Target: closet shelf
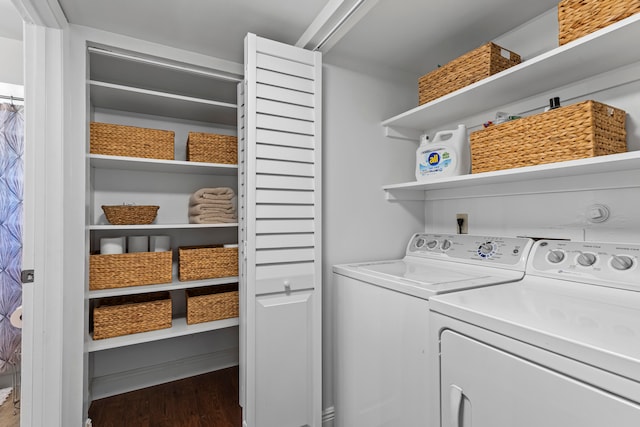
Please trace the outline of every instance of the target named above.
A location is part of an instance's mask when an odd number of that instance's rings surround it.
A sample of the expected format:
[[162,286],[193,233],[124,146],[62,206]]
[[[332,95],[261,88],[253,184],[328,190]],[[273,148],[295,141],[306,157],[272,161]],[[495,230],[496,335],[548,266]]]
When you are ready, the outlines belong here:
[[534,180],[573,177],[577,177],[582,180],[591,179],[598,181],[597,174],[612,172],[635,171],[640,170],[640,150],[630,152],[576,160],[490,172],[471,174],[439,179],[427,182],[411,182],[387,185],[382,188],[386,193],[387,200],[425,200],[429,197],[425,193],[430,191],[445,190],[451,192],[455,190],[466,189],[473,186],[491,186],[499,184],[518,183]]
[[194,288],[235,283],[239,280],[237,276],[231,276],[222,278],[187,281],[179,281],[176,277],[171,283],[128,287],[89,291],[84,295],[86,300],[92,299],[117,296],[131,295],[152,292],[177,290]]
[[95,154],[88,154],[90,166],[97,169],[126,170],[137,171],[188,174],[211,174],[227,176],[237,176],[238,166],[233,164],[224,164],[197,162],[173,160],[149,159],[144,158],[126,157]]
[[92,336],[88,334],[85,344],[85,348],[87,352],[93,352],[121,347],[155,341],[187,335],[227,328],[239,325],[239,318],[232,318],[191,325],[187,325],[185,317],[173,318],[173,320],[171,328],[122,336],[99,340],[93,340]]
[[586,36],[525,61],[518,65],[471,85],[381,122],[388,136],[404,139],[417,139],[419,135],[438,125],[452,123],[461,118],[537,95],[556,88],[640,61],[640,52],[637,48],[637,40],[640,40],[640,15],[639,13]]
[[238,222],[234,223],[199,224],[189,224],[185,223],[169,224],[145,224],[123,225],[99,224],[91,225],[87,226],[87,230],[94,231],[121,230],[159,230],[182,229],[197,229],[220,228],[231,228],[238,227]]

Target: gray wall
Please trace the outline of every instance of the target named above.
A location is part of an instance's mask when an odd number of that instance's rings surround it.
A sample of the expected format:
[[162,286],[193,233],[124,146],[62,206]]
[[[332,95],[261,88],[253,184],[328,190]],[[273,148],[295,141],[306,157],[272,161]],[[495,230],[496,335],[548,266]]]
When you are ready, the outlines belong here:
[[11,38],[0,37],[0,57],[2,57],[2,65],[0,68],[0,83],[7,83],[19,85],[23,85],[23,42],[20,40],[11,39]]

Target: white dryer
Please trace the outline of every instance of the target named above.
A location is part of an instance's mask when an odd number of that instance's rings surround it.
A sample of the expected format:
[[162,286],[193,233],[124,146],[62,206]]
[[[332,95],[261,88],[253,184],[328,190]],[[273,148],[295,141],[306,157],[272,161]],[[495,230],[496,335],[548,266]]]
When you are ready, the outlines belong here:
[[432,320],[432,339],[439,342],[438,350],[431,353],[435,374],[441,378],[434,395],[439,395],[440,415],[433,420],[433,425],[487,427],[640,427],[640,245],[542,240],[535,243],[529,258],[525,278],[517,283],[473,290],[464,293],[438,296],[431,300]]
[[434,295],[520,280],[523,276],[532,241],[525,238],[503,238],[482,236],[428,234],[420,233],[411,237],[404,259],[334,266],[334,403],[336,427],[408,427],[428,425],[430,382],[437,380],[430,377],[427,364],[429,341],[429,299]]

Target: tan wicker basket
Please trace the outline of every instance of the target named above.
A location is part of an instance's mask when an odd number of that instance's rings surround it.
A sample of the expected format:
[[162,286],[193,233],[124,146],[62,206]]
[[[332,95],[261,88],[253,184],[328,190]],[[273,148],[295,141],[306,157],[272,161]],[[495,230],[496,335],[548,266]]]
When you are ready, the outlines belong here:
[[230,284],[190,289],[186,290],[187,312],[187,324],[193,324],[225,319],[238,317],[239,310],[238,289],[238,284]]
[[214,163],[229,164],[237,164],[237,137],[233,136],[198,132],[189,132],[187,143],[187,161]]
[[174,143],[175,133],[172,131],[152,129],[96,122],[90,123],[90,153],[97,154],[170,160],[174,160]]
[[472,165],[472,173],[476,173],[522,167],[598,156],[617,153],[626,152],[625,112],[595,101],[586,101],[497,125],[470,134]]
[[96,255],[90,255],[89,284],[89,290],[107,289],[165,283],[170,283],[172,279],[172,251],[164,252],[145,252],[118,254]]
[[172,306],[169,292],[157,292],[145,294],[97,299],[93,311],[93,339],[96,340],[131,334],[168,328],[172,327]]
[[640,0],[561,0],[558,5],[559,44],[563,45],[640,12]]
[[517,54],[490,42],[463,55],[441,67],[421,77],[418,82],[419,92],[419,105],[421,105],[472,84],[483,79],[520,63],[522,58]]
[[238,276],[238,247],[224,248],[220,246],[190,246],[178,248],[179,256],[179,280],[184,281],[197,280],[211,278]]
[[155,220],[159,206],[151,205],[103,205],[102,208],[106,218],[109,223],[115,225],[151,224]]

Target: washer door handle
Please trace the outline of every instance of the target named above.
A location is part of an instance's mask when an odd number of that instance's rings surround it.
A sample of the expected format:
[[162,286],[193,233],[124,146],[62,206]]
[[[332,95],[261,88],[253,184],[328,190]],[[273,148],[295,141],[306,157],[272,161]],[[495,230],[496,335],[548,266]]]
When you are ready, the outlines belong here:
[[462,389],[457,386],[452,384],[450,387],[450,405],[449,409],[450,411],[451,427],[461,427],[461,417],[460,417],[462,410],[461,406],[463,401],[464,394]]

